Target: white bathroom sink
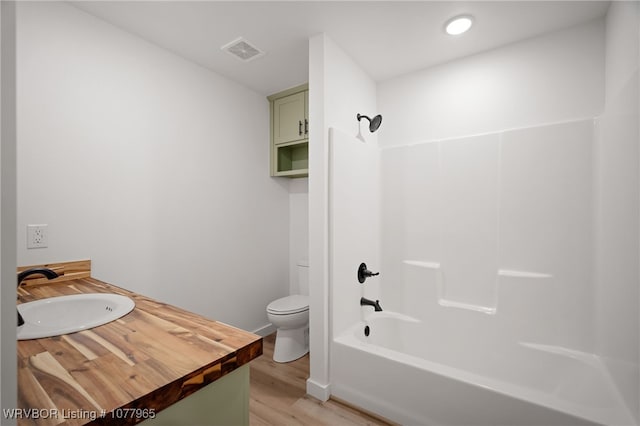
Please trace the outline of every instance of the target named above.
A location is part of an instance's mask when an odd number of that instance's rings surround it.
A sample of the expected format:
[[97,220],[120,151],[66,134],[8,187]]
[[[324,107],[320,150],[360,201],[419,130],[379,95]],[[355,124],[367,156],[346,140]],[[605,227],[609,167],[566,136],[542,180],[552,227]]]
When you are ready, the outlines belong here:
[[129,313],[135,306],[134,301],[126,296],[104,293],[85,294],[62,296],[43,299],[18,305],[17,308],[24,320],[24,324],[17,327],[17,340],[25,340],[62,335],[88,329],[111,322]]

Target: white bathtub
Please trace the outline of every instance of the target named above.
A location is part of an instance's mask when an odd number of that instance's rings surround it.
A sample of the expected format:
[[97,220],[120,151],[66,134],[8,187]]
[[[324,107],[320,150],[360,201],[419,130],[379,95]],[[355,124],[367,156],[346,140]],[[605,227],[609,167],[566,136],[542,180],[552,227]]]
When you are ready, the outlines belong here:
[[[365,321],[357,324],[335,339],[332,345],[331,388],[334,396],[403,424],[422,425],[581,425],[589,424],[634,425],[633,421],[606,370],[596,356],[559,347],[526,342],[508,344],[451,335],[445,342],[441,336],[429,332],[436,328],[415,319],[392,312],[371,313]],[[363,332],[369,326],[369,337]]]

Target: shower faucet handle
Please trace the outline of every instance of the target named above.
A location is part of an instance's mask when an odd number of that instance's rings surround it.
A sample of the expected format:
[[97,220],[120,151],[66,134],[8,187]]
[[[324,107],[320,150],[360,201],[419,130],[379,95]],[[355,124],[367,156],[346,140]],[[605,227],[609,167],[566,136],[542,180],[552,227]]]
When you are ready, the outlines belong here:
[[379,272],[373,272],[367,269],[367,267],[365,263],[361,263],[358,268],[357,274],[359,283],[364,283],[366,279],[370,277],[379,275]]

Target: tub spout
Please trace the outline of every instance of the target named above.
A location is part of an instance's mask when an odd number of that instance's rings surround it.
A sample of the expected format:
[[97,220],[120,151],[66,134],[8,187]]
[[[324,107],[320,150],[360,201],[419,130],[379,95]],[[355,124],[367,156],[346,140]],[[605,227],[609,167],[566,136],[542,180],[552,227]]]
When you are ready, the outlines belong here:
[[361,297],[360,301],[360,305],[363,306],[373,306],[375,311],[379,312],[383,310],[380,305],[378,300],[374,301]]

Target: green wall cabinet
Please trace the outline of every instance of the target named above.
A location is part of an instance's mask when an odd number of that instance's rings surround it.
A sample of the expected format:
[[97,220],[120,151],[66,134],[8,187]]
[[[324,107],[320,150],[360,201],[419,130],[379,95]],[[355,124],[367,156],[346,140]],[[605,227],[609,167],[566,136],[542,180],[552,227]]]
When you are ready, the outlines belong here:
[[308,176],[308,144],[309,136],[308,101],[308,84],[304,84],[267,97],[270,103],[270,121],[271,133],[270,166],[271,176],[301,177]]

